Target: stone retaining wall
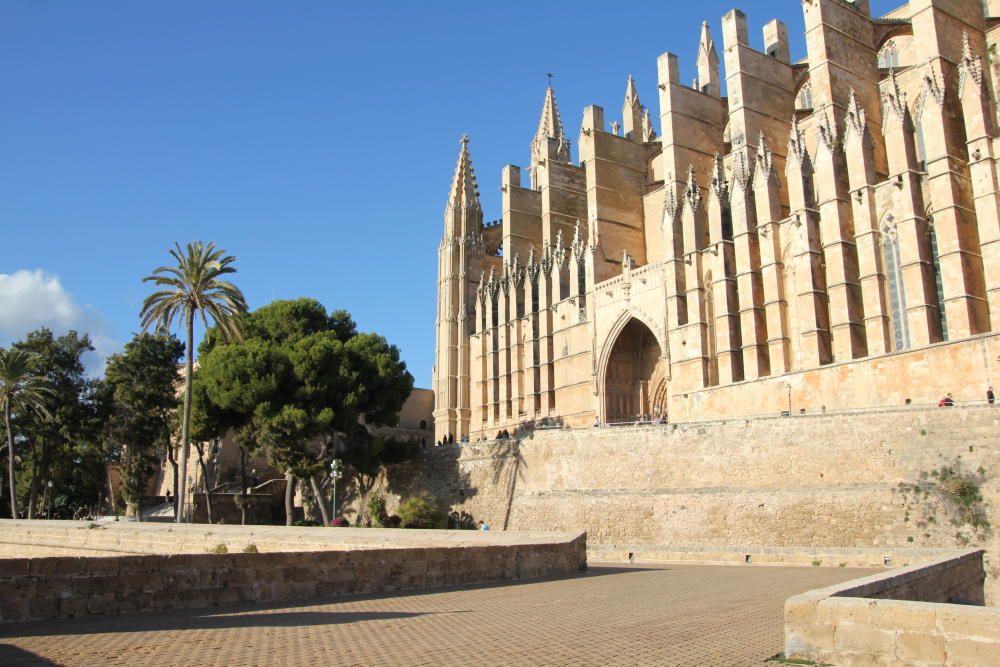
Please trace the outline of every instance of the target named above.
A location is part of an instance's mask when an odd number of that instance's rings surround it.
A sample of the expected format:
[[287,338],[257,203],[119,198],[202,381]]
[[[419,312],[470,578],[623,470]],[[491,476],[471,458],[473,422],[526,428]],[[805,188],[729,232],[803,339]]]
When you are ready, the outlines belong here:
[[[465,524],[485,520],[495,528],[515,530],[586,530],[590,547],[621,559],[629,553],[720,551],[759,555],[772,548],[805,553],[856,549],[890,553],[911,549],[986,547],[989,599],[1000,600],[1000,493],[1000,405],[945,408],[905,408],[649,426],[538,431],[519,440],[428,447],[417,462],[393,467],[383,485],[391,513],[402,496],[427,492]],[[914,485],[934,485],[936,470],[957,464],[977,479],[993,529],[978,533],[965,524],[942,493],[913,491]]]
[[1000,665],[1000,608],[953,604],[948,601],[983,602],[983,550],[970,550],[924,564],[856,580],[789,598],[785,606],[785,657],[846,666],[912,664],[927,665]]
[[[396,533],[399,538],[395,547],[375,547],[376,535],[360,546],[341,543],[294,552],[230,553],[176,553],[168,555],[75,556],[0,558],[0,622],[35,620],[91,614],[110,614],[180,608],[197,608],[243,602],[272,602],[421,589],[450,585],[574,575],[586,569],[586,535],[549,534],[545,540],[536,535],[470,535],[451,537],[443,531],[370,531]],[[331,539],[346,540],[349,529],[311,529],[318,540],[323,533]],[[18,531],[14,521],[0,526],[4,540]],[[113,532],[141,534],[147,528],[134,525]],[[228,537],[245,546],[248,536],[234,537],[231,526]],[[213,526],[211,540],[220,539]],[[77,551],[88,553],[86,545]],[[139,536],[132,548],[143,541]]]

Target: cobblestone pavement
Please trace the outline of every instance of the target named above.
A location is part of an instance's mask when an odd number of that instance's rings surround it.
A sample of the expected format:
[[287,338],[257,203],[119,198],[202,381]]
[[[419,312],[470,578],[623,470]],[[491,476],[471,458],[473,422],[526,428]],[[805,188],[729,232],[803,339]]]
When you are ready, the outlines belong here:
[[585,576],[516,584],[469,586],[422,593],[345,598],[335,602],[232,608],[59,620],[0,626],[0,665],[138,665],[198,667],[212,665],[335,665],[372,667],[391,665],[653,665],[690,666],[757,665],[783,648],[783,603],[788,596],[871,573],[867,570],[797,567],[686,565],[593,565]]

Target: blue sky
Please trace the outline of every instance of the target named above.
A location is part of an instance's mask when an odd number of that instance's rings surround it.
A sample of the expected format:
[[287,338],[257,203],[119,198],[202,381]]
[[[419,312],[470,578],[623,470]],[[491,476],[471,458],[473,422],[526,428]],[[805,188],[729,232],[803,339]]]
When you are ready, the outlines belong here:
[[[526,165],[549,71],[567,130],[575,140],[584,105],[604,105],[610,122],[621,107],[627,74],[635,76],[641,99],[656,115],[656,57],[665,50],[680,54],[683,71],[692,79],[700,23],[706,18],[721,46],[721,16],[737,3],[748,15],[755,47],[761,47],[760,27],[773,16],[788,22],[794,59],[804,56],[800,2],[727,1],[619,6],[602,2],[370,2],[364,3],[249,1],[166,2],[7,0],[0,4],[0,83],[0,345],[39,325],[88,329],[99,343],[93,370],[137,330],[139,305],[149,289],[140,279],[165,261],[174,241],[212,240],[238,257],[238,282],[253,308],[277,298],[316,297],[329,308],[347,308],[364,330],[379,331],[400,348],[419,386],[429,386],[433,361],[437,246],[442,232],[442,213],[462,133],[468,133],[487,220],[499,217],[498,177],[504,163]],[[885,12],[895,3],[874,2],[873,12]]]

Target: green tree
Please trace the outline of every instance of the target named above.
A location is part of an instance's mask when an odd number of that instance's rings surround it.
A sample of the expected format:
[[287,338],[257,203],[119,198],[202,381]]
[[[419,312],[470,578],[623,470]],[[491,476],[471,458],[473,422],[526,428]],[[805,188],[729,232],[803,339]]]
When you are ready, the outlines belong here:
[[207,330],[211,319],[219,337],[227,341],[241,338],[241,315],[248,311],[242,292],[232,283],[223,279],[226,275],[235,273],[235,257],[227,255],[212,243],[205,244],[196,240],[182,249],[178,243],[170,253],[176,262],[176,266],[160,266],[143,280],[161,288],[145,299],[140,313],[143,329],[154,325],[162,331],[170,331],[176,318],[182,320],[186,335],[185,360],[185,377],[180,460],[181,476],[177,499],[176,521],[181,522],[183,518],[189,448],[191,404],[191,386],[194,373],[194,321],[200,316]]
[[[247,491],[246,461],[259,449],[253,419],[258,406],[276,402],[282,403],[290,400],[294,389],[294,380],[290,363],[273,342],[256,338],[245,338],[244,342],[238,345],[202,346],[200,353],[201,362],[193,383],[192,438],[196,445],[231,434],[241,452],[240,476],[242,497],[240,501],[242,521],[246,521]],[[210,487],[207,467],[202,466],[203,477]],[[199,448],[199,453],[204,462],[204,452]]]
[[311,299],[274,302],[249,314],[243,321],[244,341],[241,345],[227,344],[212,330],[200,349],[202,366],[196,377],[203,375],[208,401],[228,415],[227,428],[242,429],[246,439],[264,447],[271,465],[286,474],[286,522],[292,522],[291,501],[296,480],[309,481],[325,521],[329,520],[323,491],[324,471],[347,435],[354,433],[361,420],[373,426],[391,424],[412,389],[413,380],[395,347],[376,334],[358,334],[354,321],[346,311],[327,312],[321,303]]
[[87,335],[71,331],[57,337],[48,329],[44,328],[29,333],[24,340],[15,343],[13,347],[35,355],[37,372],[45,377],[51,392],[48,418],[36,417],[23,421],[23,433],[28,440],[27,461],[30,466],[30,475],[21,482],[28,482],[25,491],[28,518],[34,518],[39,510],[39,491],[46,481],[53,481],[52,468],[54,462],[70,456],[75,449],[88,440],[93,441],[94,433],[84,428],[87,423],[89,406],[85,400],[89,387],[84,368],[83,356],[94,349]]
[[47,379],[37,371],[38,356],[27,351],[15,348],[7,350],[0,348],[0,403],[4,416],[4,425],[7,437],[8,475],[11,517],[16,519],[18,515],[17,506],[17,488],[15,474],[16,451],[12,416],[22,418],[32,413],[47,419],[49,415],[48,401],[53,393]]
[[[140,521],[142,496],[160,450],[171,450],[171,415],[177,404],[176,391],[179,379],[178,363],[183,353],[183,344],[173,335],[153,335],[141,333],[126,344],[123,352],[109,358],[104,380],[110,389],[112,397],[112,406],[105,425],[104,434],[111,447],[111,458],[119,464],[123,477],[123,494]],[[176,467],[174,473],[175,488],[178,482]]]

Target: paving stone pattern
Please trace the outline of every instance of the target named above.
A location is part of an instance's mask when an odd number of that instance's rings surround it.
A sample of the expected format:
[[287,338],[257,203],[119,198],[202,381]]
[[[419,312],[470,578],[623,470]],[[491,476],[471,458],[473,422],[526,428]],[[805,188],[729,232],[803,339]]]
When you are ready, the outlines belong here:
[[692,666],[759,665],[783,647],[783,604],[788,596],[869,574],[871,570],[840,568],[686,565],[594,565],[584,576],[506,585],[469,586],[412,594],[343,598],[339,601],[87,618],[15,624],[0,627],[0,665],[141,665],[198,667],[213,665],[334,665],[370,667],[396,665],[688,665]]

